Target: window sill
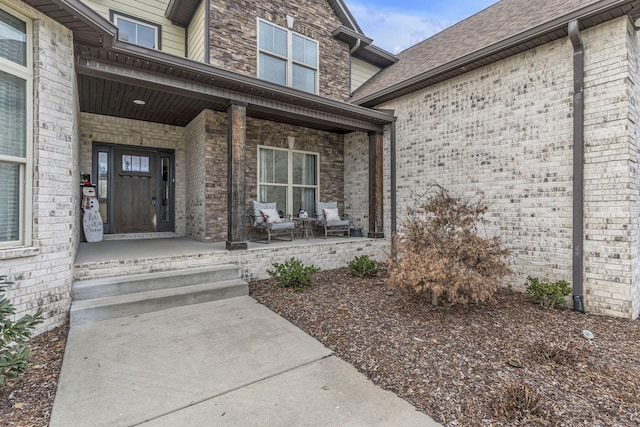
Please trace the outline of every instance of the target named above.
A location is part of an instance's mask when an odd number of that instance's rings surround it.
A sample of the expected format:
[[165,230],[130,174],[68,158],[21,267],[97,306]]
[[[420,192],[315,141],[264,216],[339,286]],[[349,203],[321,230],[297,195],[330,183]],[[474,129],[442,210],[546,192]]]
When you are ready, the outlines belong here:
[[29,247],[20,247],[14,248],[0,249],[0,260],[6,260],[10,259],[26,257],[35,256],[40,254],[40,248],[35,246]]

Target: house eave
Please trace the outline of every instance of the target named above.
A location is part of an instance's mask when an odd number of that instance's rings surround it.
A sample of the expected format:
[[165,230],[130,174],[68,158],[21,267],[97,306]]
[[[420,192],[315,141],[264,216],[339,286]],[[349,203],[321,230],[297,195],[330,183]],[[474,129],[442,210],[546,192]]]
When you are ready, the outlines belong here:
[[628,14],[640,5],[640,1],[618,0],[603,0],[543,24],[464,56],[371,94],[360,98],[356,97],[351,101],[355,104],[367,107],[372,107],[426,87],[430,86],[489,64],[568,36],[567,29],[569,21],[579,20],[581,30]]

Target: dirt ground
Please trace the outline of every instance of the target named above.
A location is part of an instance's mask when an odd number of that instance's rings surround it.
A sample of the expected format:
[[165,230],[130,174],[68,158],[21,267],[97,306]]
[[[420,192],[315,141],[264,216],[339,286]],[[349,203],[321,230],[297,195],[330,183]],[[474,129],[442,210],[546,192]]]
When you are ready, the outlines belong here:
[[[302,292],[280,289],[270,280],[250,282],[250,294],[258,301],[284,317],[322,342],[340,357],[352,364],[378,385],[397,394],[438,421],[449,426],[640,426],[640,322],[582,314],[568,309],[544,310],[528,295],[507,289],[500,290],[493,302],[465,307],[435,307],[407,291],[391,288],[385,278],[365,279],[352,277],[345,268],[321,272],[314,275],[312,286]],[[0,426],[46,426],[51,412],[67,336],[67,327],[61,327],[33,338],[31,345],[39,362],[27,374],[0,389]],[[581,333],[585,329],[596,335],[593,340],[586,340]]]

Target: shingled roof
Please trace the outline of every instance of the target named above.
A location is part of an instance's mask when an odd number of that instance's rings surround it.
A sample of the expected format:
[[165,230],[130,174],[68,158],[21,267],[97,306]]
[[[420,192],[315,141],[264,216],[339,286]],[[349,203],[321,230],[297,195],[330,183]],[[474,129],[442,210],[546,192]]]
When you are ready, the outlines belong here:
[[575,19],[580,20],[582,29],[624,15],[640,5],[639,0],[502,0],[465,20],[398,54],[398,61],[380,72],[356,91],[351,102],[366,106],[374,106],[386,101],[501,59],[567,35],[567,23]]

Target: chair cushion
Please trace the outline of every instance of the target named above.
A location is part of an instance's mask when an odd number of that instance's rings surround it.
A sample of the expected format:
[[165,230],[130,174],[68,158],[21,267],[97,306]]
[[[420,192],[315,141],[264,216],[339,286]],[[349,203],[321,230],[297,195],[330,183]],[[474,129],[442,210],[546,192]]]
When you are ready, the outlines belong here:
[[261,209],[260,212],[264,221],[268,223],[278,223],[282,222],[282,221],[278,212],[276,209],[272,209],[268,208],[270,209]]
[[291,221],[282,221],[284,222],[274,223],[268,223],[267,225],[269,229],[274,230],[283,230],[294,229],[295,225],[295,223]]
[[331,201],[329,202],[317,202],[316,205],[316,217],[318,221],[319,222],[323,222],[325,218],[324,213],[324,209],[337,209],[337,202],[335,201]]
[[341,219],[339,213],[338,208],[333,209],[329,209],[325,208],[323,211],[325,219],[327,222],[336,221],[340,221]]
[[264,222],[264,219],[260,211],[262,209],[276,209],[276,202],[264,202],[252,201],[253,209],[253,214],[256,225],[258,225]]
[[350,223],[348,220],[338,220],[336,221],[326,221],[326,226],[329,227],[334,227],[341,226],[348,227]]

